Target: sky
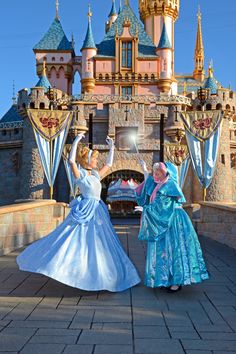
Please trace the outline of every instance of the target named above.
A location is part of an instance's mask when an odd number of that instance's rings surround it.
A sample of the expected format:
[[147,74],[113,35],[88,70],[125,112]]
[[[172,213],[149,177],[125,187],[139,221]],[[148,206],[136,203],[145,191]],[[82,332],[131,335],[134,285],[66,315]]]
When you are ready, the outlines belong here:
[[[13,87],[14,82],[16,92],[21,89],[33,87],[38,81],[36,74],[34,54],[32,48],[43,36],[50,26],[55,16],[55,0],[0,0],[0,70],[1,74],[0,85],[0,119],[12,105]],[[180,14],[175,26],[175,73],[192,73],[194,66],[194,51],[196,36],[198,6],[200,6],[202,14],[202,26],[205,54],[205,65],[207,71],[209,60],[213,59],[214,73],[217,80],[225,87],[231,86],[236,91],[236,24],[235,20],[236,8],[236,0],[227,0],[224,8],[222,0],[180,0]],[[73,32],[75,42],[76,54],[80,56],[80,51],[87,29],[87,21],[88,3],[91,4],[93,15],[92,24],[95,42],[99,43],[103,38],[105,33],[105,23],[111,8],[112,0],[59,0],[59,15],[62,26],[69,40]],[[138,0],[130,0],[130,4],[138,17]],[[79,93],[79,78],[75,78],[74,93]],[[116,7],[119,8],[119,0],[116,0]]]

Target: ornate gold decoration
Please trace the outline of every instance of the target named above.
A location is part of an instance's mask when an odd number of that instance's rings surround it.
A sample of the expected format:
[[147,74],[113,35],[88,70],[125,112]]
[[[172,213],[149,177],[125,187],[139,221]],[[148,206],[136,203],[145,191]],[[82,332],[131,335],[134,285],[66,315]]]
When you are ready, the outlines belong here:
[[204,50],[202,34],[201,19],[201,15],[200,8],[199,8],[197,16],[198,18],[198,22],[197,33],[195,50],[195,54],[194,58],[195,62],[195,68],[193,74],[194,79],[201,82],[203,81],[205,77],[204,64]]
[[178,166],[182,165],[184,161],[188,158],[189,154],[188,148],[187,145],[176,143],[167,143],[164,145],[165,153],[165,160],[167,160],[171,162],[175,165]]
[[139,10],[142,21],[144,21],[146,17],[148,17],[151,15],[158,15],[160,16],[167,15],[171,17],[176,21],[177,17],[178,18],[180,2],[179,0],[139,0]]

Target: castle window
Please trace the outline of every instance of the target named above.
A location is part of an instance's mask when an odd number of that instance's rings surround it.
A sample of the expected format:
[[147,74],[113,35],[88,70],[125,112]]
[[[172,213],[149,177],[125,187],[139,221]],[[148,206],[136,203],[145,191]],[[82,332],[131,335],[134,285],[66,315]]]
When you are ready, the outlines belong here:
[[225,165],[225,155],[223,154],[221,154],[221,163]]
[[60,61],[63,62],[64,60],[64,58],[62,57],[60,57]]
[[132,86],[124,86],[120,89],[122,89],[122,96],[132,95]]
[[132,68],[132,42],[122,42],[122,67],[125,68]]
[[219,102],[216,106],[216,110],[221,110],[222,108],[222,106]]
[[212,109],[212,105],[208,103],[206,106],[206,110],[211,110]]
[[52,57],[52,62],[55,62],[55,57]]
[[42,102],[40,102],[39,108],[41,109],[45,109],[45,104]]

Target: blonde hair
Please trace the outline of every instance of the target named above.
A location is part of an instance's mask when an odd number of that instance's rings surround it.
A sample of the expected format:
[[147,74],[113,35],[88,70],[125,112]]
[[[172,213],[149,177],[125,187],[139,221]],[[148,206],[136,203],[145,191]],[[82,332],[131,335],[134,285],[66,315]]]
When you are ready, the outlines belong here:
[[[88,159],[90,150],[87,146],[82,146],[84,147],[79,147],[77,151],[77,159],[76,157],[77,163],[79,163],[83,169],[84,167],[85,169],[89,167]],[[98,157],[99,153],[97,150],[93,150],[91,156],[92,157]]]

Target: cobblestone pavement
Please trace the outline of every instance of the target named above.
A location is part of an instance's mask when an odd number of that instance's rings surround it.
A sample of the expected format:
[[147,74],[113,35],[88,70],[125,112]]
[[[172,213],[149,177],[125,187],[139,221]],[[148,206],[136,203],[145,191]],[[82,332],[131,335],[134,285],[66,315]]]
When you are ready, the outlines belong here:
[[[181,354],[232,354],[236,352],[236,251],[207,239],[201,239],[211,279],[199,285],[185,287],[181,292],[174,294],[168,294],[164,290],[150,289],[140,285],[121,293],[97,292],[87,292],[65,286],[44,276],[19,271],[15,262],[16,252],[0,258],[0,354],[6,353],[39,354]],[[117,232],[125,249],[135,264],[142,277],[144,272],[145,250],[146,244],[137,241],[138,224],[133,221],[121,220],[114,222]]]

